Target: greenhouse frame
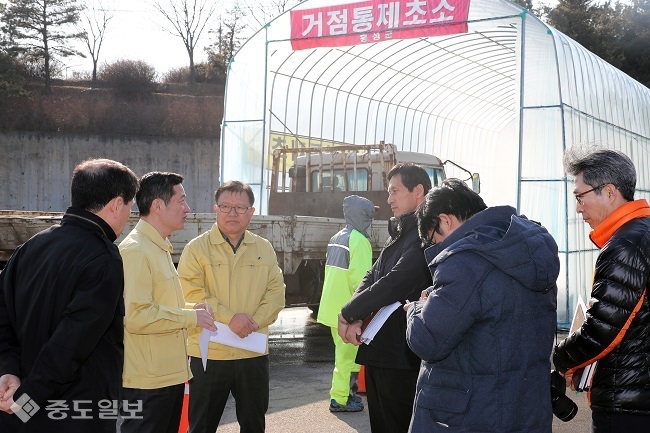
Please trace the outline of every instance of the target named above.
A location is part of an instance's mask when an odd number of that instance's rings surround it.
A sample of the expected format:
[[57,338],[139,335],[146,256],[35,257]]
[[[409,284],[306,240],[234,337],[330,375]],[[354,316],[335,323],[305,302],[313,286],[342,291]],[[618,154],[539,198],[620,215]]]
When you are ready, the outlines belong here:
[[[562,154],[569,145],[592,143],[619,150],[633,158],[637,171],[637,198],[650,199],[650,90],[509,0],[370,0],[366,1],[306,0],[274,19],[243,44],[229,64],[221,138],[221,181],[236,179],[250,184],[255,192],[257,213],[266,214],[272,151],[279,147],[330,146],[340,144],[392,143],[401,150],[431,154],[466,167],[481,175],[481,195],[489,206],[507,204],[546,227],[559,245],[561,272],[558,281],[558,325],[568,325],[578,296],[588,301],[597,249],[588,238],[590,228],[576,213],[572,179],[563,172]],[[451,168],[447,176],[462,177]]]

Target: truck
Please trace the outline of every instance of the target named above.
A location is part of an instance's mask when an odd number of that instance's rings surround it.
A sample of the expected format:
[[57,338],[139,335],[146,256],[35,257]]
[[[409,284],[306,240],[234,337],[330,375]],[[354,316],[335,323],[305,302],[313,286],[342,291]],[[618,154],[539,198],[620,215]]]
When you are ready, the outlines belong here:
[[[445,165],[450,163],[468,174],[474,189],[478,191],[480,187],[480,178],[450,161],[443,162],[436,156],[418,153],[398,151],[393,144],[380,143],[367,145],[341,145],[325,148],[281,148],[274,151],[268,198],[268,215],[254,215],[248,229],[269,240],[273,246],[285,278],[287,306],[308,306],[315,310],[319,304],[322,287],[327,246],[330,237],[345,226],[342,211],[343,197],[354,194],[368,198],[379,207],[369,233],[371,243],[376,258],[388,236],[387,223],[392,214],[386,202],[388,185],[387,172],[398,162],[413,162],[423,167],[428,172],[434,186],[439,185],[446,176]],[[38,232],[60,221],[63,212],[0,210],[0,262],[7,262],[13,250]],[[209,228],[216,222],[214,213],[190,213],[183,229],[169,236],[174,249],[172,257],[176,265],[185,244]],[[116,242],[120,241],[138,222],[138,213],[132,213],[124,232]]]

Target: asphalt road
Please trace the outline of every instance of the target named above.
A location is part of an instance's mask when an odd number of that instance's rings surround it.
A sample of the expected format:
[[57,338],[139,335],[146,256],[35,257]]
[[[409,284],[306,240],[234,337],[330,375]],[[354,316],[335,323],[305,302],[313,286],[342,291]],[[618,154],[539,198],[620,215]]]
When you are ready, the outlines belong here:
[[[334,349],[329,329],[316,323],[310,316],[310,311],[305,308],[283,309],[277,322],[272,326],[270,334],[270,406],[267,415],[267,433],[342,433],[355,432],[370,433],[367,409],[361,412],[336,414],[329,413],[329,393]],[[584,393],[579,394],[571,393],[570,397],[579,405],[578,413],[572,421],[564,423],[554,417],[553,433],[589,433],[591,414],[586,402],[586,397]],[[231,397],[217,433],[239,433],[239,427],[236,420],[234,405]]]

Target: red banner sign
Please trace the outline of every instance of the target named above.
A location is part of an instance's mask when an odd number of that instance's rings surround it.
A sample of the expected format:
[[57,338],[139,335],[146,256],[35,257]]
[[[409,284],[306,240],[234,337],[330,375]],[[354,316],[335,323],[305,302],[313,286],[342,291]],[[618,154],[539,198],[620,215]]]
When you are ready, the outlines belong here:
[[393,1],[377,0],[368,1],[310,9],[294,10],[290,11],[291,25],[291,41],[293,50],[322,47],[344,46],[378,42],[383,40],[402,39],[463,33],[468,31],[467,23],[470,0],[399,0]]

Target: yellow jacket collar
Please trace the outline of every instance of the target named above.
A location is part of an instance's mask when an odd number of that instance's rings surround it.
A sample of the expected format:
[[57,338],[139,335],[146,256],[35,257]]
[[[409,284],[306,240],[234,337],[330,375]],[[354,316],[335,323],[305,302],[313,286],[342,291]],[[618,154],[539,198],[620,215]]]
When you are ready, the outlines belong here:
[[149,223],[142,219],[140,219],[136,225],[136,229],[164,251],[169,251],[171,254],[173,251],[173,247],[171,243],[167,238],[163,238],[157,230]]
[[[217,223],[215,222],[210,232],[209,238],[212,244],[218,244],[225,243],[226,241],[219,228]],[[241,243],[253,243],[255,242],[248,230],[246,230],[244,234],[244,238]]]

